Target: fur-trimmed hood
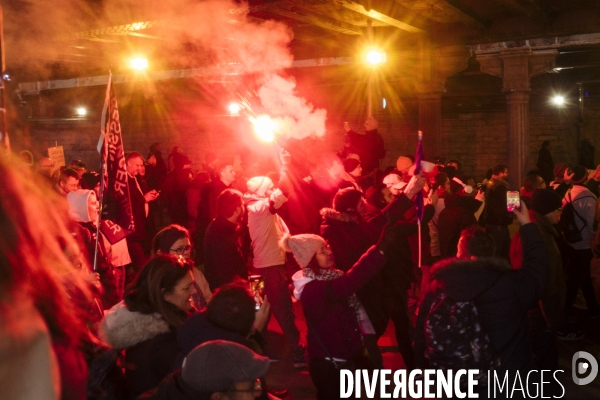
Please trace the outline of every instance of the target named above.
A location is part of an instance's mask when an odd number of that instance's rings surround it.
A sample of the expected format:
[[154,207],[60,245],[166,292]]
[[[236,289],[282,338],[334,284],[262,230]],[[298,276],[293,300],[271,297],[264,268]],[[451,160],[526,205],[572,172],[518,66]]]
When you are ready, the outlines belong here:
[[170,326],[158,313],[152,314],[145,314],[129,311],[123,301],[122,301],[111,308],[100,325],[99,330],[100,337],[112,347],[116,349],[122,349],[131,347],[137,344],[151,339],[159,335],[170,331]]
[[356,222],[349,214],[339,212],[332,208],[324,208],[319,211],[325,224],[330,221],[351,222]]
[[511,271],[511,266],[505,259],[482,257],[475,259],[462,259],[456,258],[443,260],[435,264],[432,268],[431,273],[433,277],[443,288],[447,295],[457,301],[466,301],[473,300],[496,283],[502,274]]

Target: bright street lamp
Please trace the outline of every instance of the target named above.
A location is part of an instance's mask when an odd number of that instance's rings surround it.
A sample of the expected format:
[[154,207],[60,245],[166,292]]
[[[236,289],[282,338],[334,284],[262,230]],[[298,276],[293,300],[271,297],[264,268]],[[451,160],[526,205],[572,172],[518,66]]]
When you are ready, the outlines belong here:
[[553,104],[556,106],[564,106],[565,104],[565,100],[564,96],[558,95],[556,95],[551,98],[552,105]]
[[386,53],[373,49],[366,54],[366,60],[369,64],[374,65],[380,64],[381,63],[386,62]]
[[[375,68],[379,64],[386,62],[386,53],[374,49],[370,49],[366,54],[366,62]],[[370,70],[372,71],[368,71],[368,99],[367,111],[368,117],[372,117],[372,82],[373,78],[374,70]]]
[[241,106],[237,103],[234,102],[229,104],[228,109],[231,115],[238,115],[241,110]]
[[148,60],[144,58],[138,57],[137,57],[130,60],[130,67],[133,69],[139,70],[143,70],[147,68],[148,66]]

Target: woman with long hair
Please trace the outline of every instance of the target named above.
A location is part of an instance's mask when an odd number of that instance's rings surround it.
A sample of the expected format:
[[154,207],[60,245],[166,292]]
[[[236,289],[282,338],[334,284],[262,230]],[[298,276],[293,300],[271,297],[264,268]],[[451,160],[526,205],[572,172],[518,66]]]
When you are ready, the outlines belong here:
[[[176,224],[172,224],[159,231],[153,239],[151,248],[153,254],[168,254],[190,260],[193,249],[190,232],[182,226]],[[193,296],[193,303],[195,308],[199,310],[205,308],[212,297],[212,293],[210,289],[209,284],[202,271],[193,266],[192,270],[194,277],[196,291]]]
[[159,383],[171,370],[172,365],[179,351],[177,343],[177,333],[182,324],[195,310],[192,304],[192,295],[195,291],[191,263],[183,258],[159,254],[152,258],[143,268],[134,282],[127,288],[124,300],[113,307],[102,322],[100,328],[100,335],[115,349],[125,349],[126,369],[126,378],[129,394],[132,399],[145,392],[156,387]]
[[0,399],[76,399],[81,400],[85,398],[88,372],[82,346],[90,340],[88,330],[70,299],[65,284],[67,280],[71,288],[78,288],[83,295],[87,294],[82,275],[74,269],[64,250],[78,248],[67,228],[67,210],[65,202],[54,193],[24,176],[4,158],[0,158]]

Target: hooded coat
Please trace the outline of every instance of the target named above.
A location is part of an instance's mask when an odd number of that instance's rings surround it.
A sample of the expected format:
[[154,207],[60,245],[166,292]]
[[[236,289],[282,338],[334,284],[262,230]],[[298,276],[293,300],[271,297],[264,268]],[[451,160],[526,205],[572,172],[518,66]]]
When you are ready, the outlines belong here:
[[172,366],[179,352],[177,341],[177,332],[158,313],[150,314],[129,311],[124,302],[120,302],[111,309],[106,315],[100,326],[100,336],[112,347],[119,350],[125,349],[126,371],[126,379],[130,398],[135,398],[139,395],[158,386],[162,379],[166,377],[172,370]]
[[[67,197],[70,215],[77,223],[72,233],[78,240],[80,244],[84,246],[81,250],[91,268],[94,264],[94,257],[96,245],[96,239],[98,230],[96,225],[90,218],[88,208],[89,197],[95,192],[89,190],[79,190],[68,193]],[[97,251],[96,270],[99,274],[103,290],[102,301],[104,309],[108,309],[114,305],[119,301],[113,269],[110,261],[112,257],[110,244],[100,230],[100,237],[97,243]]]
[[522,269],[513,271],[507,262],[499,258],[449,259],[437,263],[432,269],[433,280],[425,290],[424,300],[421,305],[416,325],[415,353],[421,364],[425,364],[424,354],[425,348],[425,321],[436,295],[443,291],[454,301],[474,301],[477,308],[480,322],[483,328],[488,335],[493,348],[499,355],[501,362],[501,370],[516,371],[527,371],[534,368],[532,355],[529,343],[527,311],[541,295],[549,270],[549,261],[544,242],[536,225],[530,222],[519,229],[524,251]]
[[294,286],[294,296],[301,301],[308,325],[307,344],[308,357],[313,358],[325,358],[330,356],[339,360],[350,360],[355,353],[362,347],[363,343],[359,325],[355,310],[350,307],[348,297],[357,291],[377,273],[385,263],[386,259],[374,245],[345,274],[333,280],[315,280],[305,277],[302,270],[295,273],[292,278]]
[[284,235],[290,233],[284,221],[277,213],[277,210],[288,200],[279,189],[276,189],[270,197],[263,197],[253,193],[247,193],[242,197],[248,213],[248,228],[252,242],[252,246],[254,254],[254,268],[261,268],[282,265],[285,263],[285,252],[279,245],[279,241]]

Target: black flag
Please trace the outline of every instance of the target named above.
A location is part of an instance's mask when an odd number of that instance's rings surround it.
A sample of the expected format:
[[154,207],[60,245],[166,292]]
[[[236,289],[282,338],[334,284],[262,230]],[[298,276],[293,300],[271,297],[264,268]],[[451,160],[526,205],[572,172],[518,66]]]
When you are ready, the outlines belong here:
[[112,75],[110,73],[101,122],[101,134],[97,149],[101,155],[102,163],[102,174],[104,191],[101,195],[102,199],[102,213],[101,230],[112,244],[122,239],[135,229],[130,199],[128,183],[128,176],[126,171],[124,149],[117,102],[112,82]]

